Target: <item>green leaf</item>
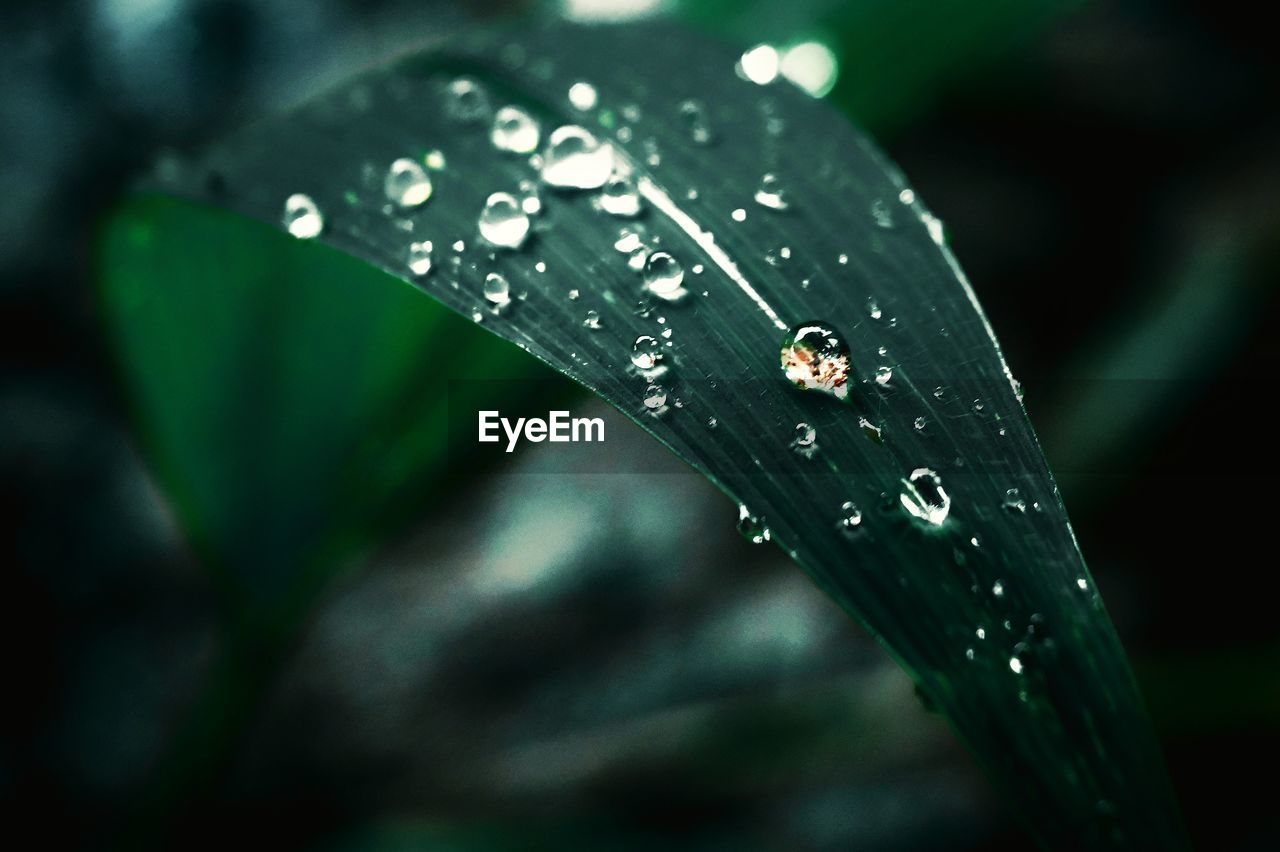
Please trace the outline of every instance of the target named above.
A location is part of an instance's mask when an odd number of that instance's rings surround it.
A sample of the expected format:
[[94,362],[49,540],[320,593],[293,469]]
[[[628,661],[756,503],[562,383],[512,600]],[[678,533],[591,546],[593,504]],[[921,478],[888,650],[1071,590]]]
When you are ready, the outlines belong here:
[[[926,700],[944,715],[1021,817],[1048,848],[1180,849],[1186,844],[1158,750],[1124,656],[1071,533],[1065,511],[994,337],[935,220],[882,154],[831,109],[780,82],[758,86],[734,75],[735,53],[663,25],[614,29],[555,27],[519,36],[498,32],[377,70],[283,118],[253,127],[157,178],[166,193],[217,203],[268,223],[279,223],[287,197],[305,192],[325,215],[321,241],[406,280],[604,397],[762,519],[779,544],[915,677]],[[534,231],[520,250],[494,250],[478,239],[476,222],[488,196],[538,177],[531,159],[499,152],[490,143],[490,122],[466,120],[477,104],[450,86],[461,74],[478,82],[494,107],[519,104],[550,129],[577,122],[610,139],[644,197],[645,213],[633,223],[606,214],[593,193],[543,189]],[[853,360],[847,399],[795,388],[780,370],[779,352],[790,327],[818,321],[847,343]],[[324,327],[333,316],[317,307],[314,321],[274,350],[247,356],[237,372],[201,371],[189,378],[192,410],[253,369],[256,357],[271,363],[313,344],[338,351],[306,371],[337,369],[347,360]],[[615,245],[627,228],[683,265],[686,298],[674,304],[651,295]],[[380,177],[397,157],[434,161],[443,156],[430,201],[408,212],[385,206]],[[185,222],[171,233],[175,289],[189,266],[232,261],[234,247],[183,257],[202,238],[194,216],[174,204],[151,214]],[[149,345],[122,334],[126,368],[143,395],[160,393],[144,375],[174,371],[157,389],[182,383],[185,365],[156,365]],[[441,347],[427,328],[422,339],[434,349],[401,359],[438,366],[485,353],[483,344]],[[663,375],[643,375],[631,364],[632,345],[643,334],[661,341]],[[324,275],[339,290],[352,264],[310,245],[310,275]],[[482,294],[492,272],[528,296],[495,313]],[[409,273],[410,242],[431,240],[436,270],[422,278]],[[754,198],[766,172],[786,190],[786,210],[759,204]],[[566,98],[571,84],[588,80],[599,93],[599,107],[578,111]],[[262,453],[223,456],[227,478],[253,474]],[[183,429],[199,424],[152,423],[172,461]],[[799,422],[815,427],[817,451],[801,455],[792,444]],[[341,455],[347,445],[330,439],[289,467]],[[324,512],[318,496],[300,508],[254,503],[263,513]],[[656,413],[644,405],[651,381],[664,387],[669,403]],[[233,322],[234,309],[204,300],[210,322]],[[319,427],[306,419],[280,424],[279,435],[294,437]],[[292,373],[280,372],[273,393],[324,393],[323,388],[289,389]],[[108,304],[128,302],[129,286],[108,285]],[[852,534],[840,524],[852,502],[862,514]],[[379,359],[377,337],[362,342],[361,358]],[[364,421],[344,418],[344,437],[357,436]],[[355,300],[378,297],[351,280]],[[599,329],[584,326],[587,310],[598,312]],[[244,534],[230,524],[217,537]]]

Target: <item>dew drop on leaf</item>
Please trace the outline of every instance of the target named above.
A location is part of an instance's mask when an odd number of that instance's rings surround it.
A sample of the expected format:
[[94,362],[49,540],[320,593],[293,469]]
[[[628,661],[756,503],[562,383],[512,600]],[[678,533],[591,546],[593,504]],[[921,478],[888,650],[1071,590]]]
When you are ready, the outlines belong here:
[[848,380],[851,370],[849,349],[840,337],[825,323],[815,321],[797,325],[788,334],[782,344],[780,355],[781,367],[787,379],[799,388],[824,392],[843,400],[848,397]]
[[878,385],[885,386],[892,380],[893,374],[893,370],[887,366],[881,366],[876,369],[875,381]]
[[491,141],[498,150],[520,154],[527,154],[536,150],[540,137],[539,127],[534,119],[524,110],[514,106],[504,106],[496,112],[491,133]]
[[309,195],[297,193],[288,197],[285,203],[282,221],[288,232],[297,239],[311,239],[317,237],[323,229],[324,224],[322,215],[317,205]]
[[838,526],[841,531],[847,534],[852,534],[860,530],[863,519],[863,515],[861,509],[852,501],[847,501],[841,505]]
[[651,384],[646,388],[643,400],[644,406],[648,409],[652,411],[660,409],[665,406],[668,398],[665,390],[662,386],[655,384]]
[[583,322],[583,326],[591,330],[599,330],[601,326],[599,314],[596,310],[591,310],[587,312]]
[[771,534],[763,518],[758,517],[751,513],[744,503],[739,508],[739,515],[737,525],[738,531],[745,539],[754,544],[761,544],[770,540]]
[[759,44],[744,52],[736,64],[735,70],[739,77],[759,85],[766,85],[773,82],[777,78],[780,67],[780,60],[777,50],[772,46],[765,44]]
[[483,291],[485,299],[499,307],[507,305],[510,301],[510,287],[506,278],[497,272],[487,274],[484,284]]
[[594,109],[598,102],[598,93],[594,86],[587,82],[581,81],[573,84],[569,89],[568,96],[570,104],[579,111],[588,111]]
[[766,173],[762,177],[759,185],[754,194],[755,201],[762,206],[774,210],[787,210],[790,205],[787,194],[776,175],[772,173]]
[[679,108],[679,112],[693,142],[699,145],[709,145],[715,140],[705,105],[700,101],[692,99],[681,101]]
[[949,514],[951,503],[950,497],[942,486],[940,478],[933,470],[926,468],[917,468],[906,478],[901,481],[903,488],[900,494],[900,503],[910,516],[932,526],[939,526],[945,522]]
[[429,200],[433,189],[431,180],[425,169],[413,159],[401,158],[394,161],[388,169],[384,179],[384,192],[388,200],[402,207],[409,208],[418,206]]
[[489,196],[477,222],[480,234],[491,245],[503,248],[517,249],[524,243],[530,228],[529,220],[518,199],[509,193],[497,192]]
[[684,273],[682,265],[670,253],[658,251],[649,255],[644,266],[644,283],[647,290],[660,298],[671,300],[680,297]]
[[552,186],[570,189],[595,189],[604,185],[614,171],[614,158],[611,146],[596,139],[592,134],[578,126],[568,125],[557,128],[551,134],[544,154],[541,176],[543,182]]
[[654,368],[662,357],[659,341],[654,337],[647,335],[641,335],[635,341],[632,348],[631,361],[638,368],[642,370],[650,370]]
[[635,186],[630,179],[625,176],[614,174],[603,187],[599,200],[601,208],[611,215],[622,217],[633,217],[638,215],[642,208],[641,198]]
[[462,123],[472,123],[484,120],[491,110],[487,93],[479,83],[468,77],[459,77],[451,82],[445,90],[445,111],[447,116],[453,120]]
[[428,274],[432,267],[433,244],[429,241],[411,242],[408,252],[408,267],[411,273],[416,276],[422,276]]

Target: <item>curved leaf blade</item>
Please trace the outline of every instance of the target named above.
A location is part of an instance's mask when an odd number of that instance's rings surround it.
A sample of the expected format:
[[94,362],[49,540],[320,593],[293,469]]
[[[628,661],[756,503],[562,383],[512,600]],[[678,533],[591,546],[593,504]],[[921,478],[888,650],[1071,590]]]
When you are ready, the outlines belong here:
[[[766,518],[774,538],[911,673],[1044,844],[1054,848],[1182,848],[1185,842],[1160,758],[1124,656],[1076,545],[1061,501],[991,329],[933,219],[904,180],[864,137],[824,106],[778,83],[761,87],[734,76],[732,52],[666,27],[619,30],[554,27],[519,38],[490,32],[442,53],[413,57],[372,73],[280,120],[252,127],[160,181],[165,191],[218,203],[264,221],[278,222],[285,198],[299,191],[314,197],[327,218],[322,240],[409,281],[602,395],[739,501]],[[537,177],[528,159],[504,155],[488,144],[489,125],[451,118],[449,84],[462,73],[480,81],[496,105],[517,102],[550,127],[577,122],[610,139],[645,197],[644,238],[681,260],[690,294],[678,305],[649,300],[615,244],[628,224],[601,212],[590,193],[543,192],[539,227],[520,251],[492,251],[477,238],[477,218],[487,196]],[[782,377],[777,354],[787,328],[812,319],[832,325],[850,344],[854,375],[848,402],[796,390]],[[415,212],[388,212],[368,174],[403,156],[422,160],[432,149],[444,153],[432,200]],[[673,403],[657,417],[643,404],[649,377],[629,364],[633,340],[671,330],[661,381]],[[912,473],[935,470],[951,503],[937,525],[912,516]],[[482,297],[485,277],[496,271],[528,297],[496,315]],[[407,269],[408,244],[424,239],[436,246],[436,271],[421,281]],[[789,195],[785,211],[757,204],[753,197],[764,173],[776,173]],[[599,91],[599,107],[577,111],[565,98],[570,85],[584,79]],[[793,428],[802,421],[816,427],[819,450],[806,459],[792,447]],[[838,530],[847,500],[864,512],[856,536]],[[690,131],[689,116],[705,119],[710,135]],[[583,326],[587,310],[599,313],[600,329]]]

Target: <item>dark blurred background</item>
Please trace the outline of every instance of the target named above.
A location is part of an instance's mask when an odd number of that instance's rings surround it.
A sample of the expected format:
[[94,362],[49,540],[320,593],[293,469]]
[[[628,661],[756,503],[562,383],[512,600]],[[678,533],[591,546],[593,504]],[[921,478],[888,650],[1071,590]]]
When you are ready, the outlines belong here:
[[[1276,469],[1271,402],[1280,360],[1280,65],[1265,10],[1240,0],[1058,2],[871,0],[728,3],[661,0],[530,2],[227,2],[223,0],[88,0],[8,4],[0,34],[0,492],[3,496],[7,671],[0,752],[0,797],[51,846],[211,847],[247,841],[301,849],[1021,849],[1031,845],[940,721],[919,704],[908,678],[780,553],[737,540],[727,502],[637,429],[618,435],[616,447],[653,473],[604,475],[550,468],[533,445],[508,470],[470,481],[464,499],[432,510],[324,591],[236,726],[217,726],[221,649],[229,641],[210,576],[192,552],[137,444],[92,290],[92,236],[136,175],[165,147],[192,145],[300,99],[388,56],[500,16],[612,19],[668,15],[740,44],[822,44],[839,65],[827,98],[874,134],[941,218],[1019,377],[1084,550],[1135,665],[1199,849],[1280,849],[1271,775],[1280,758],[1280,621],[1276,614],[1272,528]],[[198,783],[167,790],[168,767],[204,750],[220,755]]]

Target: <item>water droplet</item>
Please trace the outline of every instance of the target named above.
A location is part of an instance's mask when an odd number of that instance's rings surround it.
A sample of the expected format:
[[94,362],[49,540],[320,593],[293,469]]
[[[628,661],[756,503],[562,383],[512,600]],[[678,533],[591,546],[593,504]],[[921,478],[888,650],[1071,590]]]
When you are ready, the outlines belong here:
[[881,199],[877,199],[871,203],[871,214],[876,225],[885,229],[890,229],[894,227],[892,212],[888,205]]
[[929,468],[918,468],[912,472],[908,478],[902,480],[903,490],[900,495],[900,503],[911,516],[933,526],[939,526],[945,522],[948,516],[951,502],[949,496],[943,488],[939,476]]
[[780,58],[775,48],[766,44],[759,44],[744,52],[738,61],[735,70],[739,77],[759,85],[766,85],[773,82],[777,78],[780,67]]
[[862,510],[853,501],[847,501],[842,504],[840,511],[839,528],[847,534],[851,534],[860,531],[863,518]]
[[484,120],[491,110],[487,93],[480,84],[471,78],[461,77],[452,81],[446,89],[445,106],[446,114],[453,120],[464,123],[472,123]]
[[927,421],[925,417],[921,416],[915,419],[914,424],[914,428],[918,431],[923,431],[927,425]]
[[1076,581],[1076,586],[1081,590],[1088,590],[1088,583],[1087,579],[1083,577],[1079,577]]
[[285,203],[283,217],[283,223],[288,232],[297,239],[311,239],[317,237],[323,229],[324,224],[323,217],[318,207],[309,195],[297,193],[288,197]]
[[807,454],[816,448],[816,428],[805,422],[801,422],[796,424],[792,443],[792,447],[803,454]]
[[521,207],[525,213],[531,216],[539,214],[542,210],[542,203],[537,184],[528,180],[522,180],[519,184],[519,189],[521,197]]
[[700,101],[689,99],[681,102],[679,106],[679,111],[692,140],[699,145],[709,145],[715,140],[708,117],[705,105]]
[[907,205],[913,204],[915,200],[914,191],[908,188],[902,190],[898,196],[901,203]]
[[714,429],[718,427],[718,419],[713,416],[707,419],[706,424],[708,428]]
[[446,167],[446,159],[444,153],[437,149],[433,149],[425,155],[424,162],[428,168],[435,171],[443,171]]
[[632,363],[641,370],[650,370],[657,366],[662,357],[659,340],[649,335],[640,335],[634,343],[631,358]]
[[892,380],[893,374],[893,370],[887,366],[878,366],[875,377],[875,381],[878,385],[885,386]]
[[589,310],[586,314],[583,324],[585,327],[591,330],[599,330],[601,326],[599,314],[596,310]]
[[883,438],[882,429],[864,417],[859,417],[859,424],[863,431],[865,436],[874,443],[881,445],[883,444]]
[[783,341],[780,354],[781,367],[787,379],[801,389],[817,390],[844,400],[848,395],[848,379],[851,369],[849,348],[828,325],[817,321],[796,325]]
[[731,217],[734,221],[739,222],[745,221],[747,215],[745,209],[741,208],[736,208],[731,213]]
[[408,254],[408,266],[412,274],[418,276],[426,275],[431,270],[433,246],[430,241],[423,241],[410,243]]
[[789,208],[789,201],[786,191],[775,174],[766,172],[762,177],[759,185],[754,194],[754,198],[757,203],[767,208],[777,210],[785,210]]
[[507,279],[498,273],[489,273],[485,280],[483,290],[484,298],[496,306],[502,307],[510,303],[510,288]]
[[649,255],[644,268],[644,285],[651,293],[664,299],[671,300],[678,298],[683,292],[681,287],[684,276],[683,266],[672,256],[665,252],[658,251]]
[[984,628],[978,627],[975,632],[978,639],[982,640],[986,638],[986,633]]
[[1005,498],[1001,506],[1007,511],[1018,513],[1025,513],[1027,508],[1026,501],[1022,498],[1018,488],[1011,488],[1006,491]]
[[920,218],[926,227],[927,231],[934,242],[941,247],[945,242],[945,231],[943,221],[931,214],[926,213]]
[[1016,674],[1022,674],[1023,670],[1023,662],[1016,656],[1014,656],[1009,658],[1009,668]]
[[651,384],[646,389],[644,394],[643,403],[646,408],[652,411],[659,409],[666,405],[668,397],[666,391],[662,386],[655,384]]
[[877,302],[874,298],[869,298],[867,302],[867,311],[869,316],[873,319],[880,319],[883,315],[882,311]]
[[614,171],[614,160],[613,149],[609,144],[600,142],[590,133],[578,126],[568,125],[558,128],[550,134],[541,171],[541,180],[552,186],[575,189],[595,189],[604,185]]
[[752,514],[743,503],[739,508],[739,516],[737,524],[737,529],[742,536],[753,544],[761,544],[770,540],[771,534],[763,519]]
[[394,161],[389,167],[384,179],[384,191],[388,200],[402,207],[410,208],[420,205],[429,199],[433,189],[431,180],[425,169],[414,160],[407,158],[401,158]]
[[581,81],[571,85],[568,94],[569,101],[574,108],[580,111],[586,111],[594,109],[598,102],[598,94],[596,89],[589,83]]
[[780,69],[783,76],[815,98],[822,97],[832,89],[838,76],[838,61],[832,50],[821,42],[813,41],[805,41],[787,48],[782,55]]
[[992,593],[995,597],[999,598],[1004,596],[1005,589],[1001,580],[996,580],[993,584],[992,589]]
[[518,199],[509,193],[497,192],[489,196],[478,220],[479,234],[491,245],[503,248],[518,249],[526,239],[530,226],[529,220]]
[[520,154],[527,154],[536,150],[540,137],[538,123],[524,110],[514,106],[504,106],[495,115],[491,135],[492,144],[499,150]]
[[967,660],[971,661],[975,659],[975,650],[971,647],[966,649],[965,654]]
[[611,177],[602,190],[599,201],[601,208],[612,215],[623,217],[634,217],[640,213],[642,206],[641,197],[632,181],[624,176],[615,174]]

